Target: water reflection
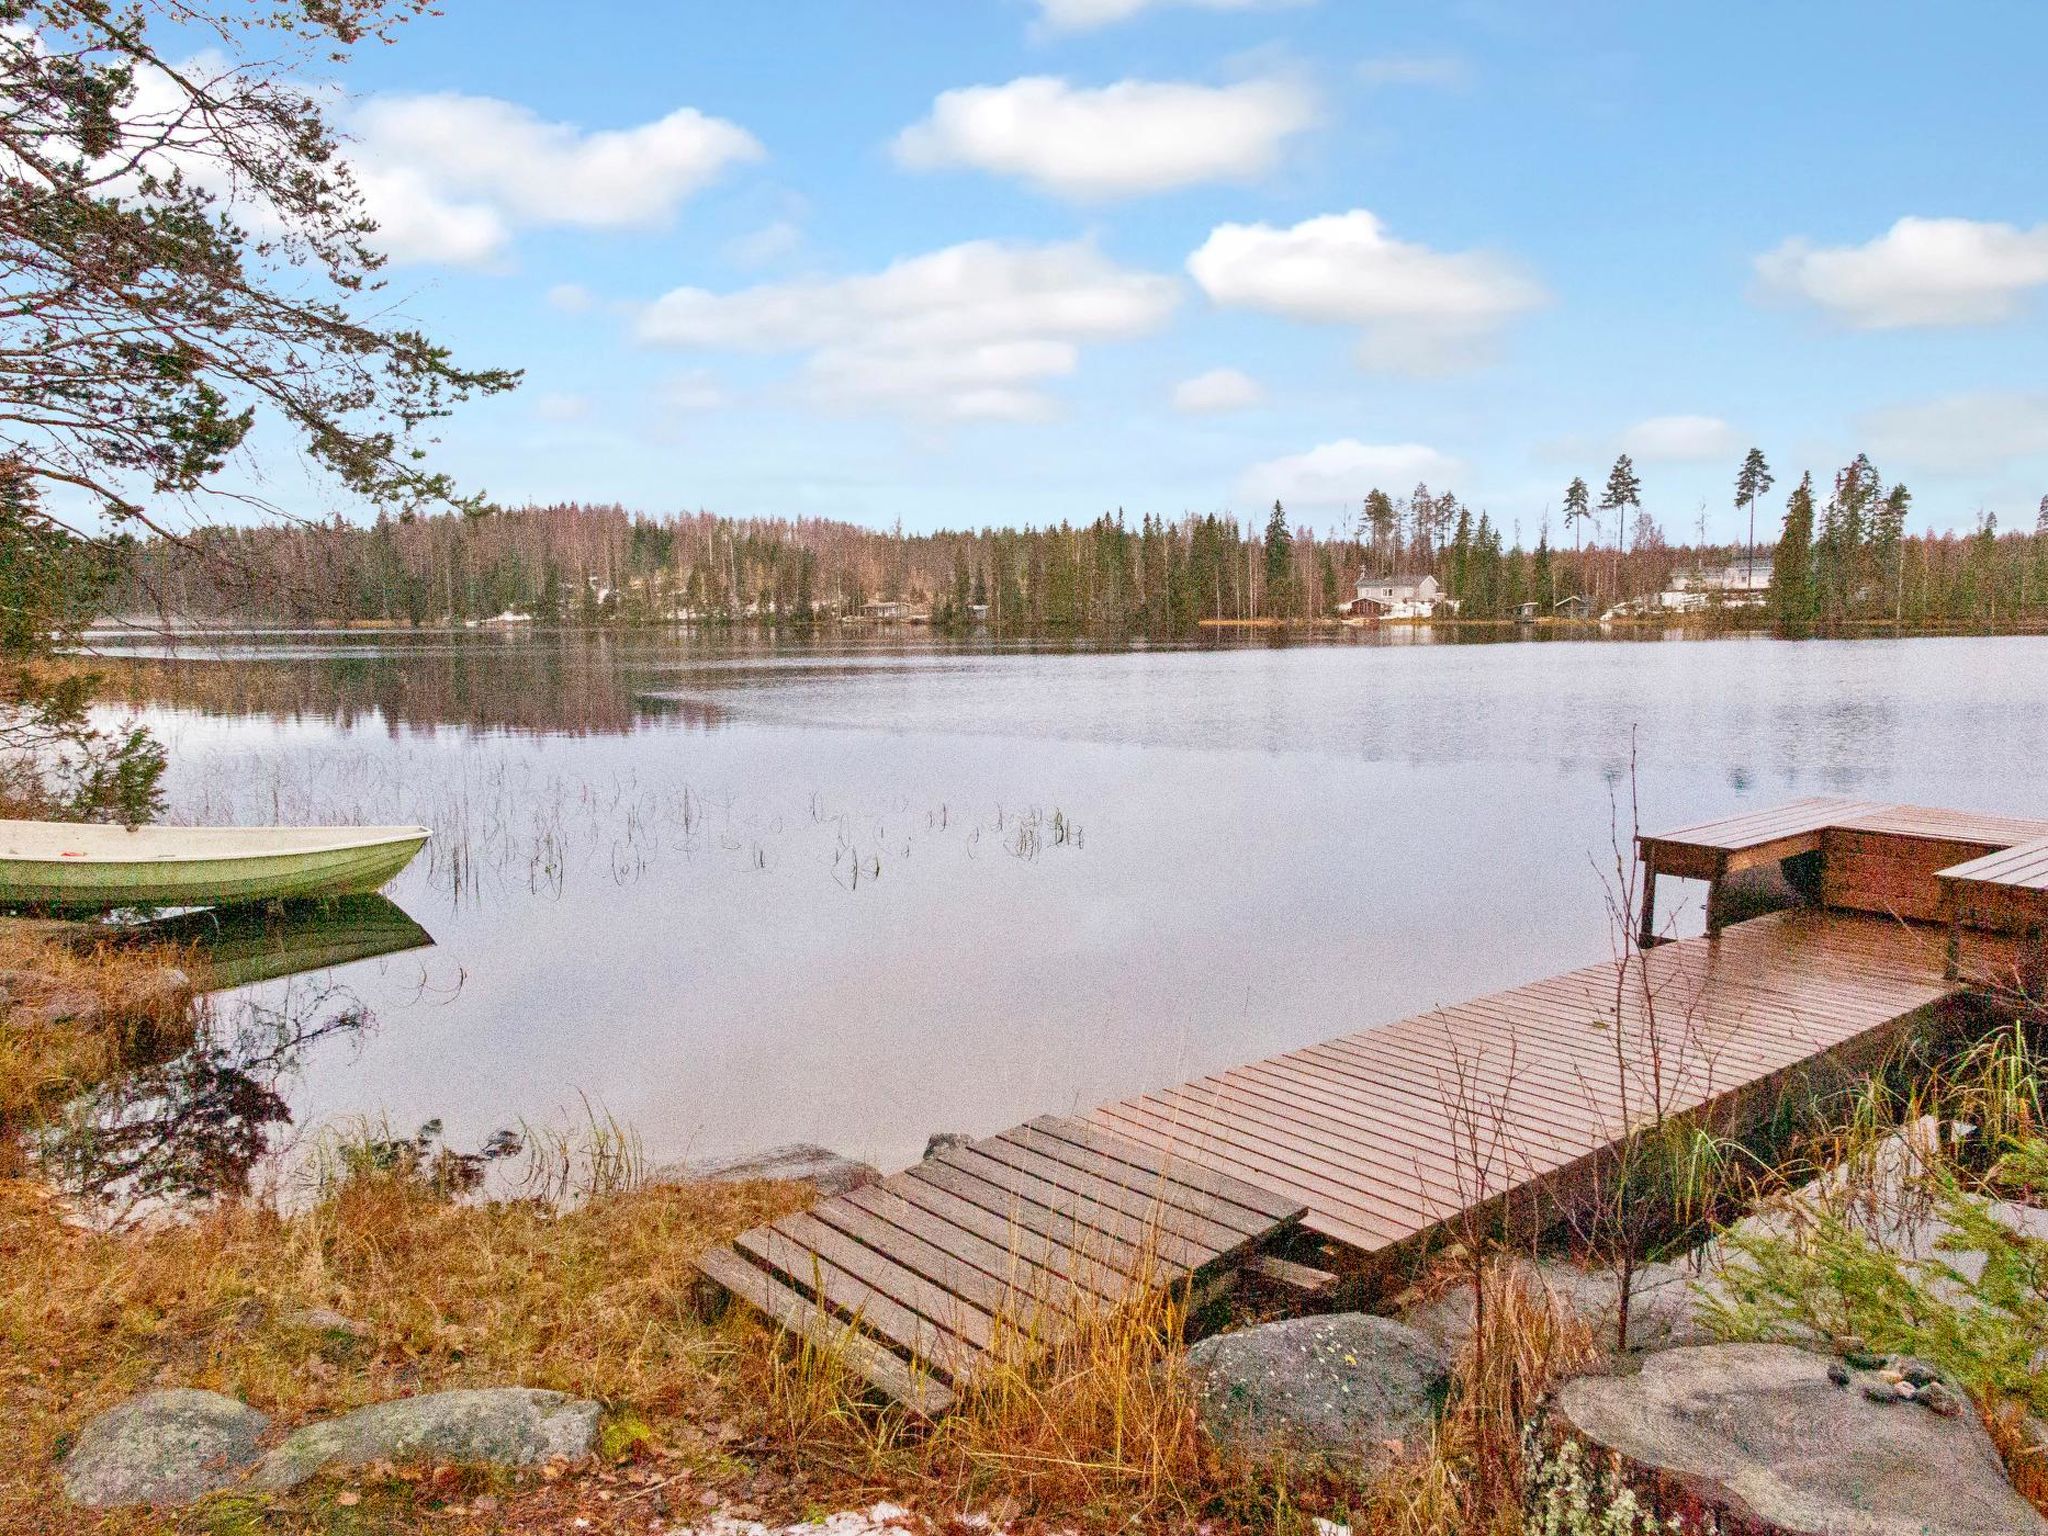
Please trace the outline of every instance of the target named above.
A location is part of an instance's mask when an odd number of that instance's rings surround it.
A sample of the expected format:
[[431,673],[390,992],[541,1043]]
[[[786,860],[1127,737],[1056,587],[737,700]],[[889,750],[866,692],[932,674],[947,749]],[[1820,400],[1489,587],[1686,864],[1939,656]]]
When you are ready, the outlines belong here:
[[208,981],[217,992],[432,946],[432,935],[395,903],[380,895],[368,894],[325,899],[206,909],[133,926],[121,936],[128,944],[169,944],[188,948],[203,961]]
[[121,1069],[62,1105],[33,1133],[33,1152],[43,1169],[86,1210],[109,1222],[244,1192],[293,1120],[287,1087],[312,1051],[326,1043],[362,1037],[376,1021],[359,996],[330,976],[336,967],[431,946],[431,935],[394,903],[378,895],[198,911],[124,928],[114,941],[124,946],[167,945],[193,962],[213,991],[193,1003],[193,1028],[184,1047],[161,1045],[172,1031],[139,1038]]

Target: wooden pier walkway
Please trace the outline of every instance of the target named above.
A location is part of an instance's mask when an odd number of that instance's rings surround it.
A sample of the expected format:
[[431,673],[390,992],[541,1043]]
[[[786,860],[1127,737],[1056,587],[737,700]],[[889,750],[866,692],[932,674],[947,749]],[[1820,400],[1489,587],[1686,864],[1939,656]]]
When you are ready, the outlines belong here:
[[698,1258],[698,1268],[722,1288],[842,1358],[881,1391],[925,1414],[942,1412],[994,1354],[1028,1359],[1085,1317],[1151,1286],[1189,1283],[1245,1265],[1297,1226],[1346,1251],[1353,1267],[1406,1252],[1479,1207],[1549,1209],[1633,1127],[1653,1118],[1695,1117],[1728,1129],[1762,1113],[1792,1074],[1825,1061],[1838,1071],[1864,1069],[1945,999],[2009,975],[2048,914],[2048,823],[1865,802],[1809,800],[1640,840],[1646,907],[1666,874],[1718,882],[1737,870],[1778,861],[1815,902],[1687,940],[1663,940],[1645,923],[1643,947],[1613,960],[1104,1106],[1079,1119],[1046,1118],[927,1160],[879,1185],[824,1201]]

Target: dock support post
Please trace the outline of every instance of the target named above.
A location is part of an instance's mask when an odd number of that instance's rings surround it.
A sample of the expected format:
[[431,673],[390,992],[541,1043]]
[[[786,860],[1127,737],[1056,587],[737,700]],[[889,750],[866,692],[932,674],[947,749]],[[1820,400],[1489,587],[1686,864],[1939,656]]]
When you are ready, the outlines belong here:
[[1654,862],[1646,862],[1637,942],[1639,949],[1648,950],[1656,945],[1655,916],[1658,871]]
[[1705,935],[1710,938],[1716,937],[1727,924],[1727,915],[1721,899],[1722,885],[1728,873],[1728,857],[1724,852],[1718,860],[1713,874],[1708,881],[1705,920]]
[[1947,927],[1944,979],[1954,981],[1960,978],[1961,923],[1960,903],[1951,889],[1944,892],[1942,903]]

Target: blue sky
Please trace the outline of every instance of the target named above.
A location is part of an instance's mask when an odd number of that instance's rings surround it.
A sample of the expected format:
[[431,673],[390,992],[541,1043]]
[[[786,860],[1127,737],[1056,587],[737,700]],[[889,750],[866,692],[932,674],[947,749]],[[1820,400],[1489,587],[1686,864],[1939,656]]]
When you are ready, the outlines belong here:
[[1255,514],[1277,494],[1318,529],[1348,519],[1369,487],[1450,486],[1529,540],[1573,473],[1597,484],[1617,451],[1630,447],[1668,533],[1734,537],[1730,484],[1744,448],[1763,446],[1785,492],[1803,467],[1824,475],[1860,448],[1914,488],[1919,526],[1968,527],[1981,506],[2026,527],[2048,485],[2048,187],[2037,166],[2048,120],[2034,65],[2048,47],[2048,10],[2038,0],[1674,5],[1207,0],[787,0],[758,4],[451,2],[351,66],[341,118],[393,246],[392,293],[468,361],[525,367],[526,387],[448,425],[444,462],[501,500],[616,500],[644,510],[828,516],[910,528],[1087,519],[1105,510]]

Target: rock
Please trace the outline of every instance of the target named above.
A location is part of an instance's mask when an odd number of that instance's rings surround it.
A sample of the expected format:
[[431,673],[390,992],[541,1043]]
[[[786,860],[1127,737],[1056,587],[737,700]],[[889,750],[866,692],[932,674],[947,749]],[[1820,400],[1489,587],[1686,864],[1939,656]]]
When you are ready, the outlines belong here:
[[932,1134],[928,1139],[922,1155],[927,1160],[942,1151],[971,1145],[974,1138],[963,1133],[939,1132]]
[[1937,1381],[1917,1389],[1917,1401],[1930,1410],[1944,1417],[1957,1417],[1962,1413],[1966,1405],[1964,1398],[1954,1389],[1944,1383]]
[[[1710,1336],[1698,1321],[1694,1270],[1688,1263],[1643,1264],[1635,1273],[1631,1295],[1629,1345],[1632,1353],[1708,1341]],[[1610,1271],[1589,1271],[1560,1259],[1542,1259],[1522,1264],[1528,1278],[1551,1291],[1566,1311],[1587,1325],[1602,1348],[1612,1352],[1616,1342],[1618,1311],[1615,1279]],[[1402,1320],[1454,1348],[1471,1335],[1471,1292],[1468,1286],[1455,1286],[1402,1314]]]
[[651,1182],[710,1182],[789,1181],[809,1183],[828,1197],[881,1181],[881,1174],[873,1166],[810,1144],[790,1144],[743,1157],[674,1165],[656,1171]]
[[1546,1418],[1545,1436],[1552,1446],[1572,1438],[1617,1456],[1625,1480],[1666,1518],[1680,1518],[1688,1531],[1716,1520],[1722,1536],[1802,1536],[1841,1533],[1867,1536],[2048,1536],[2048,1523],[2010,1486],[1989,1436],[1973,1415],[1949,1417],[1879,1405],[1860,1393],[1841,1392],[1828,1381],[1826,1357],[1781,1344],[1732,1344],[1680,1348],[1648,1356],[1637,1374],[1576,1378],[1558,1390]]
[[100,1002],[92,993],[77,989],[66,988],[51,992],[32,1012],[39,1021],[47,1025],[74,1022],[90,1025],[98,1021],[102,1013]]
[[332,1309],[319,1307],[286,1312],[278,1318],[281,1327],[309,1332],[341,1336],[351,1340],[361,1341],[371,1337],[373,1331],[369,1326]]
[[299,1429],[262,1460],[250,1482],[266,1492],[294,1488],[326,1468],[429,1460],[439,1463],[514,1467],[536,1465],[557,1457],[573,1459],[590,1454],[597,1444],[601,1405],[556,1392],[521,1388],[453,1390],[387,1402]]
[[1297,1318],[1254,1326],[1201,1340],[1186,1356],[1197,1387],[1203,1430],[1222,1448],[1251,1454],[1291,1451],[1361,1465],[1380,1463],[1425,1442],[1450,1381],[1450,1351],[1422,1332],[1391,1319],[1358,1313]]
[[84,1425],[63,1464],[65,1494],[74,1503],[92,1508],[132,1504],[176,1505],[188,1503],[234,1483],[258,1457],[258,1440],[269,1424],[268,1416],[224,1395],[189,1388],[145,1393],[99,1415]]

